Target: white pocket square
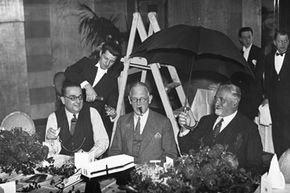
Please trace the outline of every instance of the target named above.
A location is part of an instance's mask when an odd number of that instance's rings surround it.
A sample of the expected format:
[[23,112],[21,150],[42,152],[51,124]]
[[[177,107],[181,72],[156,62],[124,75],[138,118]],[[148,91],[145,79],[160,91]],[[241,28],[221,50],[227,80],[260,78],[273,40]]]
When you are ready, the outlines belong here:
[[155,139],[160,139],[162,136],[158,131],[154,136]]

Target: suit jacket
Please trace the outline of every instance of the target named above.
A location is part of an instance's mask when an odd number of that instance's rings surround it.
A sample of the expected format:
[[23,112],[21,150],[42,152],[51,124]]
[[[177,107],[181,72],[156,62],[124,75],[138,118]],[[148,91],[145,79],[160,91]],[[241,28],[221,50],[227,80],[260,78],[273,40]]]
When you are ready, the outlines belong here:
[[245,115],[253,121],[254,117],[258,115],[258,108],[261,103],[263,99],[263,73],[264,69],[263,60],[263,54],[262,49],[253,44],[250,50],[247,62],[248,64],[255,76],[255,81],[246,85],[237,85],[241,87],[243,93],[242,94],[242,98],[239,107],[239,112],[243,113]]
[[[177,150],[173,132],[172,126],[168,118],[162,115],[151,110],[149,110],[149,115],[142,134],[143,140],[142,139],[139,155],[141,161],[139,162],[144,163],[148,162],[151,160],[158,160],[165,161],[166,156],[173,158],[177,158]],[[123,154],[132,155],[132,151],[134,128],[134,114],[133,112],[120,117],[118,121],[116,131],[111,148],[108,155],[114,155]]]
[[289,49],[286,53],[281,70],[280,71],[278,75],[276,71],[274,62],[275,54],[276,50],[268,54],[265,58],[265,92],[266,98],[270,99],[269,100],[271,112],[272,113],[276,114],[277,111],[280,111],[284,117],[280,117],[283,119],[289,119],[290,113],[290,99],[289,101],[290,95],[290,53]]
[[202,117],[196,129],[192,131],[183,137],[178,137],[180,149],[182,153],[188,153],[190,149],[198,150],[201,144],[212,146],[212,145],[217,144],[228,145],[228,151],[233,153],[237,156],[239,163],[239,167],[253,170],[256,172],[262,164],[262,151],[263,153],[262,145],[259,133],[256,124],[243,115],[239,113],[237,113],[230,123],[219,133],[214,142],[212,141],[213,137],[212,138],[213,127],[215,122],[217,118],[217,115],[213,114]]
[[[118,97],[118,85],[117,81],[118,75],[119,75],[117,71],[111,70],[111,67],[108,71],[93,88],[99,96],[104,98],[104,101],[101,101],[97,100],[92,103],[91,106],[96,108],[99,112],[102,115],[104,111],[104,104],[106,104],[115,108],[116,108]],[[98,60],[92,59],[85,57],[78,61],[74,64],[68,67],[65,71],[65,77],[69,80],[80,84],[85,80],[88,81],[92,86],[95,79],[96,74],[98,69],[95,65],[97,64]]]
[[[262,77],[260,77],[263,70],[262,63],[261,59],[262,61],[263,54],[262,49],[253,44],[250,50],[247,62],[249,65],[253,72],[256,77],[259,76],[260,79]],[[256,64],[253,63],[257,62],[256,63]]]
[[[107,132],[110,139],[111,136],[113,125],[108,116],[106,116],[104,105],[106,104],[112,107],[116,108],[118,99],[118,84],[117,79],[119,75],[119,71],[115,70],[112,65],[108,70],[94,87],[93,87],[96,92],[98,96],[105,98],[103,101],[97,100],[87,103],[89,105],[97,109],[101,116]],[[93,85],[98,69],[95,65],[98,63],[98,59],[84,57],[78,61],[74,64],[68,67],[65,71],[65,77],[69,80],[75,82],[79,84],[86,80],[92,85]],[[116,65],[118,64],[113,64]]]

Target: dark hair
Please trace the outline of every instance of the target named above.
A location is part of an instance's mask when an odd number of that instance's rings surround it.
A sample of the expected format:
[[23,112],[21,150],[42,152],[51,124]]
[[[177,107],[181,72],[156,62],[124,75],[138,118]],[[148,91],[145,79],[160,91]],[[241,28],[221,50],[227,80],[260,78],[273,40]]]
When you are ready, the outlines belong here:
[[146,83],[141,82],[137,82],[133,84],[130,89],[129,94],[129,96],[133,88],[138,87],[136,86],[141,86],[146,88],[148,92],[149,95],[151,93],[151,89],[150,88]]
[[275,30],[274,36],[274,40],[276,40],[277,36],[280,35],[287,35],[289,38],[288,32],[284,30]]
[[238,34],[240,38],[243,31],[244,32],[250,31],[253,35],[253,29],[250,27],[242,27],[241,29],[240,27]]
[[77,87],[81,88],[80,85],[75,82],[70,81],[66,80],[67,81],[64,81],[61,92],[63,97],[66,93],[66,88],[71,87]]
[[121,55],[121,48],[120,44],[116,41],[109,40],[107,41],[102,45],[102,50],[101,48],[102,53],[106,53],[104,52],[108,51],[113,55],[118,57],[118,59]]

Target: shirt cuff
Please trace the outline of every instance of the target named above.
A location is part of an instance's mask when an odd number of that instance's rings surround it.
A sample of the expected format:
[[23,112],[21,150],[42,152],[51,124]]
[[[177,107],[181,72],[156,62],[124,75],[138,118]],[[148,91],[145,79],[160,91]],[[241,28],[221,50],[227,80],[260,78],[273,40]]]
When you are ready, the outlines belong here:
[[83,81],[80,85],[82,89],[84,89],[86,85],[91,84],[87,81]]
[[179,137],[182,137],[186,135],[191,131],[187,129],[183,129],[179,134]]

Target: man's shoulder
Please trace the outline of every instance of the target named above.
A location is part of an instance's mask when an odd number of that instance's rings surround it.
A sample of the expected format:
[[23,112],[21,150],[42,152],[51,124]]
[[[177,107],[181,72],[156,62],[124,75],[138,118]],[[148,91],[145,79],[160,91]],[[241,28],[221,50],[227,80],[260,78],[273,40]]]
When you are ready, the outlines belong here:
[[82,58],[75,62],[76,63],[74,64],[79,63],[83,65],[95,65],[98,61],[94,59],[86,57],[82,57]]
[[238,121],[240,126],[244,128],[242,129],[248,130],[246,129],[250,129],[257,128],[257,124],[255,123],[247,117],[244,115],[238,112],[236,116],[236,120]]

